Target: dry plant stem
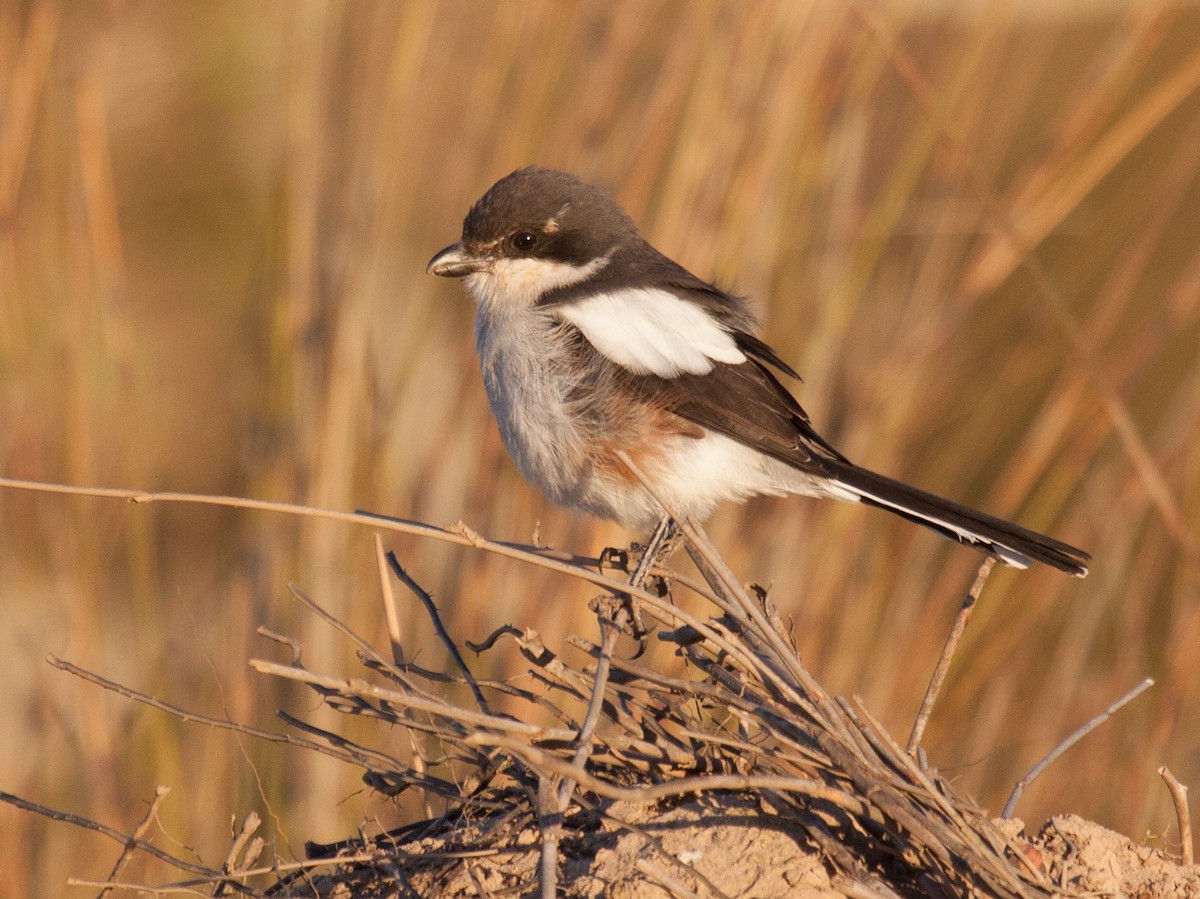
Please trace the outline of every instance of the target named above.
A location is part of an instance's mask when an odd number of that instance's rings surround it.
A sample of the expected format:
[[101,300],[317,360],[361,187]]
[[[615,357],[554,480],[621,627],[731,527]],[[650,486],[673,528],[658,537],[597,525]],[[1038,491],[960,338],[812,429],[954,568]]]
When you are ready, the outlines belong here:
[[[261,824],[261,820],[256,813],[251,812],[244,818],[242,826],[233,840],[222,869],[224,874],[241,874],[237,871],[238,861],[251,837]],[[230,881],[223,881],[213,893],[214,897],[224,896]]]
[[[597,655],[595,675],[588,707],[580,728],[571,765],[576,772],[584,772],[591,753],[609,679],[613,654],[620,634],[628,624],[631,616],[629,606],[634,600],[626,594],[625,601],[610,618],[606,607],[610,604],[601,599],[597,613],[601,639]],[[539,778],[538,799],[539,818],[544,822],[541,852],[541,892],[543,899],[553,899],[557,894],[557,870],[558,848],[561,836],[562,820],[578,782],[576,774],[563,777],[554,791],[550,789],[551,779],[544,775]],[[663,517],[657,526],[630,580],[630,586],[640,588],[674,531],[674,525],[670,517]]]
[[544,772],[539,772],[536,796],[538,823],[542,838],[539,859],[539,874],[540,896],[544,899],[557,899],[557,876],[558,848],[561,842],[564,813],[557,809],[558,796],[554,786],[554,778]]
[[[595,730],[598,725],[611,669],[612,657],[621,630],[628,623],[629,613],[625,608],[620,608],[611,619],[601,610],[598,616],[602,638],[597,655],[595,676],[587,710],[576,739],[577,746],[571,764],[582,770],[590,756],[594,742]],[[575,784],[566,779],[559,789],[559,809],[565,811]]]
[[[51,820],[59,821],[99,833],[124,846],[128,846],[152,856],[177,869],[205,877],[211,882],[218,882],[225,875],[205,866],[174,857],[150,843],[123,833],[111,827],[74,814],[57,810],[31,802],[9,793],[0,791],[0,801],[42,816]],[[94,883],[95,886],[109,886],[115,888],[121,884]],[[239,891],[246,892],[244,888],[238,887]]]
[[701,899],[700,895],[689,888],[680,880],[658,865],[646,859],[639,859],[635,864],[636,869],[651,881],[664,888],[673,897],[682,897],[682,899]]
[[45,661],[57,668],[109,691],[165,712],[182,721],[231,730],[253,737],[274,742],[295,743],[288,735],[240,724],[226,720],[198,714],[170,704],[103,677],[50,654]]
[[534,768],[553,774],[576,777],[580,785],[589,792],[608,799],[650,805],[662,800],[722,791],[774,790],[783,793],[794,793],[819,799],[858,815],[865,814],[865,805],[858,797],[810,778],[781,775],[708,774],[679,777],[665,782],[628,787],[621,787],[584,771],[580,772],[567,760],[514,738],[479,733],[467,739],[470,745],[497,747],[511,752],[525,759]]
[[[156,789],[154,798],[144,817],[133,832],[109,874],[108,881],[115,881],[128,862],[137,846],[143,839],[151,824],[156,817],[160,806],[171,790],[166,785],[159,785]],[[98,899],[103,899],[110,891],[111,887],[106,886],[98,895]]]
[[479,536],[366,511],[348,512],[289,503],[255,500],[232,496],[195,494],[176,492],[149,492],[123,488],[78,487],[69,485],[0,477],[0,488],[7,488],[68,495],[119,499],[136,504],[163,503],[199,504],[262,511],[335,521],[413,535],[478,549],[581,579],[613,592],[632,591],[633,595],[649,604],[669,611],[671,607],[649,592],[630,588],[628,584],[600,573],[595,566],[595,560],[586,557],[568,556],[554,550],[514,543],[490,541]]
[[[273,732],[230,721],[197,714],[167,703],[123,685],[112,681],[53,656],[49,656],[47,660],[53,666],[117,694],[164,712],[184,721],[231,731],[258,739],[286,744],[332,756],[352,765],[363,766],[363,758],[344,748],[330,746],[290,734]],[[432,780],[421,784],[424,788],[441,792],[451,798],[458,797],[458,792],[454,790],[447,791]],[[409,722],[410,727],[416,726]]]
[[[180,883],[152,886],[131,882],[113,882],[109,883],[73,878],[68,878],[67,882],[70,886],[93,887],[107,886],[111,889],[142,896],[153,897],[172,897],[181,895],[188,896],[208,897],[210,895],[207,891]],[[247,895],[252,896],[256,899],[264,894],[254,891],[247,891]]]
[[379,573],[381,590],[393,661],[395,665],[399,667],[404,665],[404,656],[402,646],[401,633],[394,593],[388,573],[387,560],[380,535],[375,532],[373,541]]
[[1164,766],[1160,766],[1157,771],[1169,790],[1176,812],[1180,830],[1181,852],[1181,865],[1190,866],[1194,863],[1194,844],[1187,797],[1188,788],[1177,780],[1173,774]]
[[[704,623],[653,593],[599,573],[596,569],[596,560],[520,544],[489,541],[475,534],[470,535],[429,525],[368,512],[346,512],[301,505],[248,499],[230,496],[177,493],[152,493],[124,488],[83,487],[0,477],[0,487],[68,495],[120,499],[138,504],[155,502],[211,505],[310,517],[405,533],[478,549],[583,580],[616,594],[626,594],[642,602],[644,608],[652,610],[659,621],[668,626],[688,625],[749,668],[755,668],[754,660]],[[334,621],[317,606],[297,594],[299,598],[336,626],[338,622]],[[374,658],[379,658],[374,649],[355,635],[354,639]],[[775,680],[774,672],[763,670],[764,677]],[[344,633],[353,634],[342,625]]]
[[[577,733],[572,729],[533,725],[507,718],[460,708],[447,701],[433,700],[385,689],[358,678],[340,678],[317,674],[304,669],[260,659],[253,659],[248,663],[253,669],[265,674],[301,682],[344,696],[354,696],[378,700],[401,707],[434,714],[471,726],[513,733],[539,740],[571,740]],[[279,740],[279,735],[272,736]]]
[[1024,790],[1052,763],[1089,733],[1109,719],[1115,713],[1154,684],[1153,678],[1146,678],[1099,714],[1075,731],[1059,744],[1030,770],[1017,784],[1010,795],[1001,813],[1001,818],[1010,818]]
[[401,582],[418,598],[429,617],[439,638],[450,654],[455,664],[463,674],[481,711],[490,714],[488,703],[473,675],[459,651],[456,644],[445,628],[439,612],[430,595],[416,581],[412,579],[399,563],[394,553],[390,551],[385,556],[392,571]]
[[974,582],[963,603],[951,629],[925,693],[906,748],[907,753],[913,754],[919,746],[935,703],[947,675],[954,654],[989,575],[996,562],[996,557],[988,556],[980,565]]

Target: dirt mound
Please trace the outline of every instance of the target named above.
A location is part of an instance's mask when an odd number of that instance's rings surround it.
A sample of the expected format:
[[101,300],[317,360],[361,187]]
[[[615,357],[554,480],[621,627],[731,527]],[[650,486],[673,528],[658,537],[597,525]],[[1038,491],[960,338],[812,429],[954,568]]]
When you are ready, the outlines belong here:
[[[737,794],[715,794],[651,807],[621,801],[568,818],[560,859],[560,895],[582,899],[666,899],[673,896],[725,896],[746,899],[824,899],[899,894],[872,890],[830,874],[822,853],[807,843],[803,831],[759,797]],[[471,897],[536,893],[541,835],[536,826],[512,827],[514,815],[508,812],[453,826],[438,823],[438,834],[408,832],[407,838],[339,846],[341,855],[359,857],[374,852],[374,860],[350,862],[306,881],[281,885],[279,894],[299,897],[402,896]],[[1020,820],[995,822],[1013,839],[1013,860],[1030,866],[1052,891],[1067,896],[1106,896],[1136,899],[1192,899],[1200,894],[1200,866],[1183,867],[1170,858],[1089,821],[1071,815],[1050,819],[1036,836],[1025,838]],[[915,897],[929,895],[921,883],[911,882],[898,893]]]

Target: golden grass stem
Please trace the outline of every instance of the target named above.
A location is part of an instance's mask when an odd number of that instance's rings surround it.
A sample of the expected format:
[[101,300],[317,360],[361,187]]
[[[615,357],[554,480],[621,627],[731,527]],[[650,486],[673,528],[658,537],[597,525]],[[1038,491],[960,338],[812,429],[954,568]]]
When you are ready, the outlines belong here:
[[402,634],[391,579],[388,575],[388,560],[384,552],[381,536],[377,533],[372,536],[377,564],[382,599],[392,655],[393,664],[400,668],[404,663],[402,644]]

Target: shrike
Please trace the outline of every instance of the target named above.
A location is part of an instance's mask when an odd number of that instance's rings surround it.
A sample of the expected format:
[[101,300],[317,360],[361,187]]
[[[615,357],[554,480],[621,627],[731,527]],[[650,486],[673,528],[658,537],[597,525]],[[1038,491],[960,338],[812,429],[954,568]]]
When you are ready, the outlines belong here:
[[521,473],[557,504],[647,530],[665,513],[616,453],[625,451],[667,506],[680,515],[707,516],[718,503],[760,495],[801,494],[871,504],[902,516],[1024,569],[1035,560],[1084,577],[1089,555],[1073,546],[872,472],[850,462],[814,430],[805,412],[776,374],[799,377],[756,333],[757,323],[746,301],[698,278],[656,250],[640,234],[632,219],[602,190],[565,172],[529,167],[502,178],[468,211],[460,241],[435,254],[426,270],[435,275],[463,278],[477,305],[476,343],[487,396],[505,445]]

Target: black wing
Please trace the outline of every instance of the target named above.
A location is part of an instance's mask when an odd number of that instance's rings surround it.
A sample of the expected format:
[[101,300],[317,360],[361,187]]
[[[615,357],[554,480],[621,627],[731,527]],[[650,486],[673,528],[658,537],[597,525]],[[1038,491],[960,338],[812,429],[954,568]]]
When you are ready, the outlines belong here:
[[743,331],[734,336],[748,361],[738,364],[714,363],[714,369],[706,374],[684,374],[671,378],[625,374],[625,381],[644,399],[704,427],[725,435],[801,470],[823,476],[832,476],[831,461],[848,462],[845,457],[814,430],[806,412],[769,369],[770,365],[798,378],[767,344]]
[[749,335],[738,332],[737,340],[748,360],[740,364],[716,363],[710,374],[670,377],[624,375],[643,398],[689,421],[732,438],[803,472],[832,480],[856,493],[864,503],[881,508],[930,528],[949,539],[992,552],[1008,562],[1025,568],[1032,559],[1079,576],[1086,575],[1088,554],[1074,546],[854,465],[814,430],[805,411],[768,368],[768,364],[794,375],[767,344]]

